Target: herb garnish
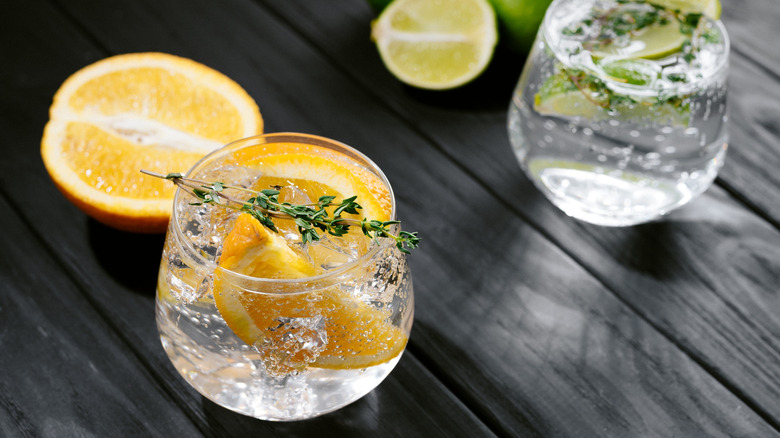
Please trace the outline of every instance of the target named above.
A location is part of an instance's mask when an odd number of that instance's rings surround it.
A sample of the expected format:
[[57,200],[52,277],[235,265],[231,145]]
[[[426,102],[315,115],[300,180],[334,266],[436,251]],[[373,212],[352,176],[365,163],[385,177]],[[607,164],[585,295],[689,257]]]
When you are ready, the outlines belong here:
[[[361,220],[341,217],[342,213],[357,214],[362,207],[356,202],[356,195],[334,204],[335,196],[321,196],[315,204],[294,204],[278,201],[279,187],[257,191],[241,187],[227,185],[221,182],[211,182],[188,178],[179,173],[160,174],[146,170],[140,170],[144,174],[172,181],[176,185],[199,200],[189,205],[213,204],[250,214],[264,226],[274,232],[278,231],[271,217],[290,219],[294,221],[302,237],[303,244],[321,239],[317,229],[337,237],[346,234],[352,226],[360,226],[363,233],[372,239],[389,238],[395,240],[396,247],[402,252],[408,254],[410,249],[418,248],[420,239],[415,232],[400,231],[396,234],[392,234],[391,227],[401,221],[386,221],[370,220],[365,218]],[[226,189],[248,192],[252,196],[245,201],[225,192]],[[336,207],[331,218],[327,212],[326,207]]]

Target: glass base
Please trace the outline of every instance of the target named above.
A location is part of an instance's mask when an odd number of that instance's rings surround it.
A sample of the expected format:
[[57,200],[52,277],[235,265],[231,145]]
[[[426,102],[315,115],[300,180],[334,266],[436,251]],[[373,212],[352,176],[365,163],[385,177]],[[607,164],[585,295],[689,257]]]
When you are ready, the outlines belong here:
[[[265,371],[260,355],[236,337],[212,309],[194,304],[173,303],[157,300],[157,323],[163,347],[178,373],[202,395],[219,405],[236,412],[263,420],[276,421],[293,421],[313,418],[337,410],[365,396],[384,380],[401,358],[402,354],[380,365],[362,369],[327,369],[310,367],[297,373],[283,377],[271,377]],[[205,321],[216,330],[209,339],[202,331],[200,326]]]
[[690,201],[694,195],[685,184],[672,181],[651,180],[623,172],[618,176],[568,168],[545,168],[531,173],[535,183],[551,202],[571,217],[601,226],[630,226],[655,220]]

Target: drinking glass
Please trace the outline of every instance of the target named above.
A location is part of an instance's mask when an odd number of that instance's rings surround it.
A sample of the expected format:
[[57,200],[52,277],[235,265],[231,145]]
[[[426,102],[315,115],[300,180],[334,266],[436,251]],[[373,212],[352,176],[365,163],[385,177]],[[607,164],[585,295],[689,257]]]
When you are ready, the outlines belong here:
[[[627,226],[654,220],[685,204],[706,190],[711,185],[723,163],[727,148],[727,81],[729,40],[722,22],[699,15],[670,11],[642,2],[619,2],[607,0],[555,0],[548,9],[513,95],[508,118],[508,131],[513,149],[525,174],[547,198],[569,216],[595,224],[607,226]],[[638,28],[639,19],[655,20],[653,25]]]
[[[324,242],[328,239],[304,245],[304,250],[334,251],[334,257],[347,262],[328,267],[326,273],[302,279],[273,279],[252,277],[218,266],[223,242],[236,221],[237,214],[213,205],[192,205],[196,199],[179,188],[175,196],[173,211],[166,238],[158,280],[156,303],[157,324],[162,344],[173,365],[185,380],[207,398],[231,410],[265,420],[289,421],[314,417],[340,408],[367,394],[387,376],[398,362],[405,347],[413,317],[413,286],[406,260],[391,238],[370,243],[366,252],[348,257]],[[256,152],[277,144],[292,145],[304,149],[314,146],[339,153],[339,159],[345,159],[376,176],[390,193],[393,220],[396,214],[391,187],[381,170],[363,154],[342,143],[313,135],[281,133],[258,136],[231,143],[203,158],[185,176],[249,188],[263,171],[263,164],[246,167],[235,162],[246,162]],[[253,327],[261,317],[268,319],[268,326]],[[357,348],[375,352],[369,361]],[[329,356],[323,360],[324,351],[330,351]]]

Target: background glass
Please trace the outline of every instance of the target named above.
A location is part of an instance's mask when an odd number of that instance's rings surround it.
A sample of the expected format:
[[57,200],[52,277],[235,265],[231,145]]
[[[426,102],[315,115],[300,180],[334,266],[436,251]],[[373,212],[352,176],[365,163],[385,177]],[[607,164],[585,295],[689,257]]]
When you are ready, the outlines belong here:
[[[646,42],[635,43],[629,49],[599,52],[596,45],[583,44],[585,31],[577,23],[592,23],[592,9],[611,10],[619,6],[616,2],[592,0],[555,0],[548,10],[511,101],[508,124],[511,143],[523,170],[548,199],[570,216],[599,225],[626,226],[653,220],[683,205],[706,190],[714,180],[726,154],[727,144],[727,80],[729,40],[721,22],[702,18],[695,34],[676,51],[668,53],[631,52],[637,47],[669,44],[663,39],[675,31],[661,31],[654,40],[645,32]],[[619,8],[651,8],[646,4],[622,4]]]

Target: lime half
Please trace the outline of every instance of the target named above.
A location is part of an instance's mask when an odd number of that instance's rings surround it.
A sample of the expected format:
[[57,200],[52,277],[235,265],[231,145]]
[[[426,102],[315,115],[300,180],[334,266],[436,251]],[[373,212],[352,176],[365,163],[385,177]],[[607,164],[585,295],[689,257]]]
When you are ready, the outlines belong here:
[[487,0],[394,0],[372,25],[372,38],[376,43],[381,57],[388,70],[401,81],[419,88],[439,90],[454,88],[469,82],[478,76],[490,62],[497,40],[496,16]]

